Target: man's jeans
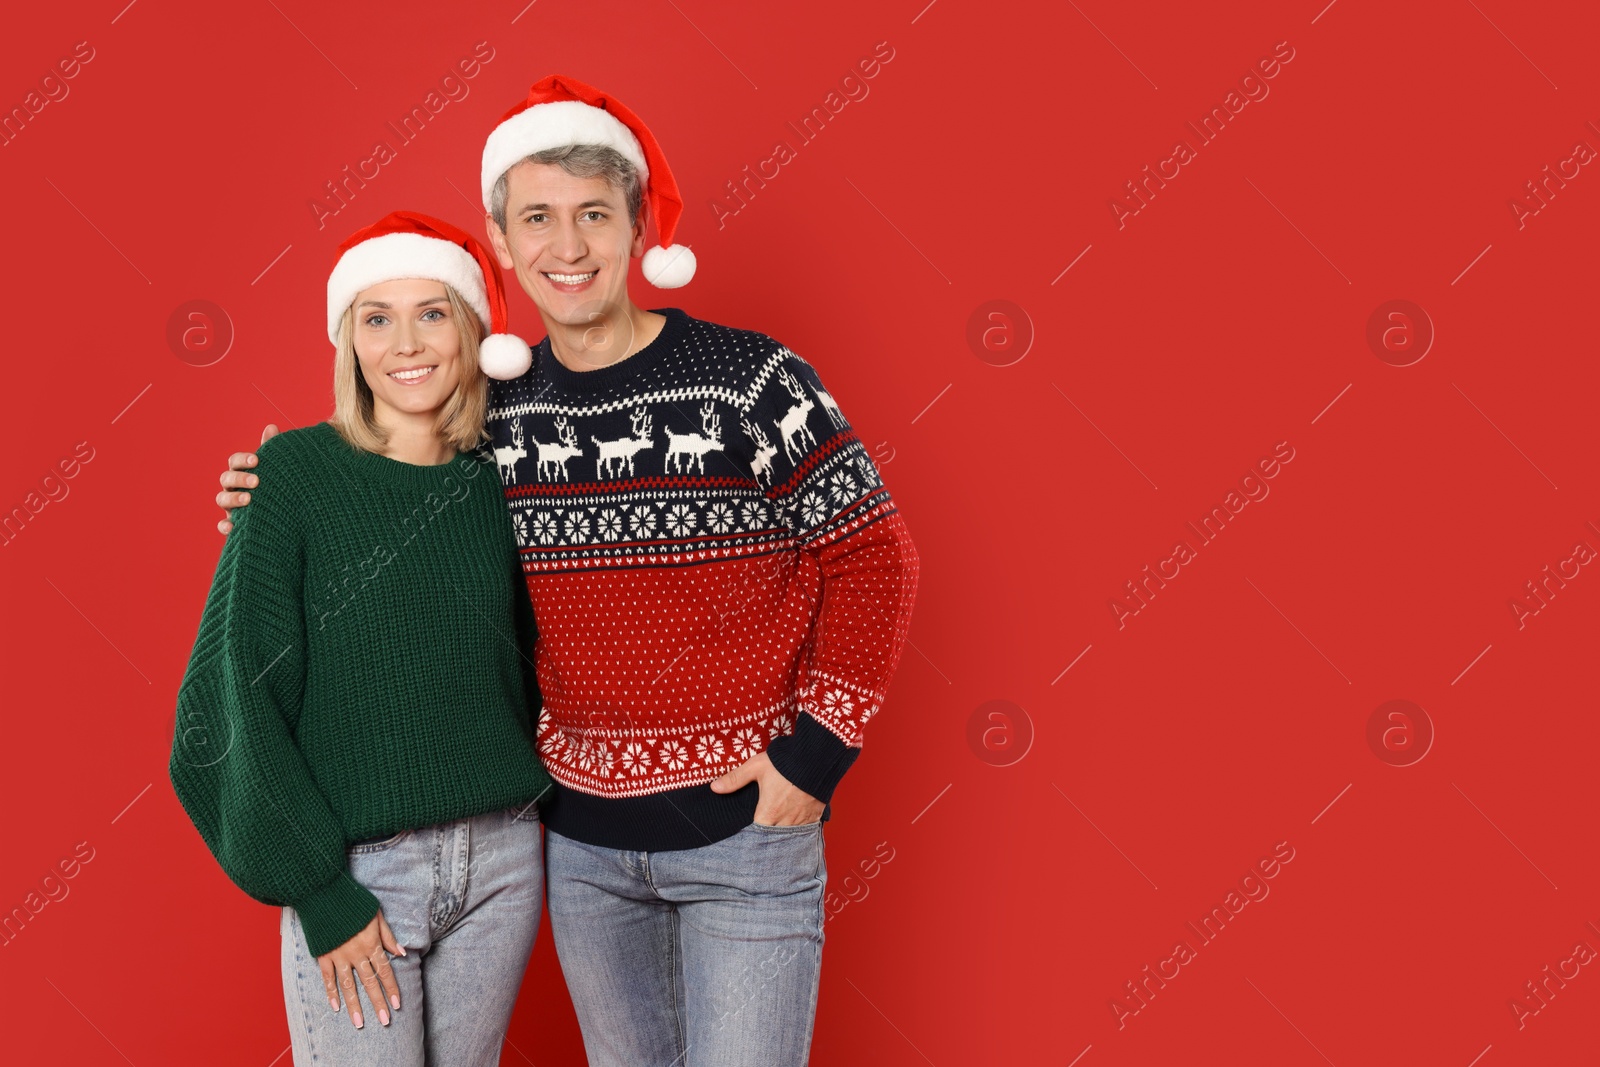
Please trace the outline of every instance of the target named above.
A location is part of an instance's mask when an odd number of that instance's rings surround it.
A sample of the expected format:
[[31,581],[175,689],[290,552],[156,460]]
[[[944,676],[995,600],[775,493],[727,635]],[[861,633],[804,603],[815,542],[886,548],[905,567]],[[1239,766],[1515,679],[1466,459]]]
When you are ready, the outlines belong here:
[[336,1013],[330,1007],[317,961],[309,954],[300,920],[291,907],[281,909],[281,961],[294,1064],[476,1067],[499,1064],[502,1041],[526,969],[540,921],[544,874],[537,805],[529,803],[354,845],[348,851],[349,874],[378,897],[384,917],[407,955],[390,957],[402,1004],[385,1027],[357,978],[363,1029],[353,1027],[347,1003]]
[[753,823],[729,838],[694,849],[653,852],[622,851],[583,844],[547,831],[548,904],[556,948],[581,1027],[590,1067],[801,1067],[808,1059],[820,972],[826,875],[822,822],[778,827]]

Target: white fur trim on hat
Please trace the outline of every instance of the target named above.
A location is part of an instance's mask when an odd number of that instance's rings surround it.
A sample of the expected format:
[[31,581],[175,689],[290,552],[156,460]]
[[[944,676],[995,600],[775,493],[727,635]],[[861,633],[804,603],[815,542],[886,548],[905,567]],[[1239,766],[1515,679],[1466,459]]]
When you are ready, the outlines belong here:
[[328,279],[328,328],[330,341],[337,344],[340,320],[360,292],[374,285],[395,279],[418,278],[438,281],[452,286],[476,313],[485,329],[492,329],[490,311],[482,270],[473,255],[452,242],[416,233],[396,232],[369,239],[354,246],[343,254]]
[[697,262],[693,252],[686,246],[674,244],[666,247],[649,248],[642,257],[641,270],[647,281],[661,289],[677,288],[687,284],[695,274]]
[[531,106],[501,123],[488,137],[483,151],[481,177],[483,205],[489,211],[494,186],[500,177],[527,156],[546,149],[575,144],[596,144],[615,148],[637,168],[642,186],[647,185],[649,173],[642,148],[637,138],[626,125],[610,113],[581,101],[550,101]]
[[507,333],[489,335],[479,345],[479,364],[484,373],[490,377],[502,380],[518,378],[528,371],[532,364],[532,351],[528,343],[518,336]]

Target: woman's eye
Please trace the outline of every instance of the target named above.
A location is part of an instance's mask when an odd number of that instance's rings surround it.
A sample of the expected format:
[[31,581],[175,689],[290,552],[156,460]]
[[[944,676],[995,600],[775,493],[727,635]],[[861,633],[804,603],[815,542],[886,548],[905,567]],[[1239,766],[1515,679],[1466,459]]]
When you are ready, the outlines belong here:
[[366,320],[366,324],[370,327],[376,327],[381,326],[387,323],[387,317],[380,314],[374,314]]
[[431,316],[437,316],[432,321],[438,321],[446,317],[441,309],[431,308],[424,312],[424,320]]

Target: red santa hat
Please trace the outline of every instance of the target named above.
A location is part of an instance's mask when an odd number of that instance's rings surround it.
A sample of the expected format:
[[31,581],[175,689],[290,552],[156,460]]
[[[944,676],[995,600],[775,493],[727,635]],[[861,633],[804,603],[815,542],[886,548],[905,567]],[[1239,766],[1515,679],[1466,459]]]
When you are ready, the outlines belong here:
[[498,379],[517,378],[531,367],[531,350],[527,342],[508,332],[508,310],[499,265],[481,243],[449,223],[415,212],[395,211],[373,224],[356,231],[340,244],[336,261],[328,281],[328,329],[330,340],[337,345],[340,320],[362,290],[390,280],[416,278],[438,281],[453,287],[474,311],[489,334],[479,342],[479,364],[485,374]]
[[636,167],[659,233],[660,245],[645,251],[641,269],[647,281],[659,288],[675,288],[687,284],[695,274],[696,260],[689,247],[671,244],[682,209],[682,200],[659,144],[643,121],[613,97],[568,76],[550,75],[533,84],[526,99],[512,108],[490,134],[484,147],[481,176],[483,204],[490,211],[492,190],[499,178],[527,156],[546,149],[574,145],[605,145],[618,151]]

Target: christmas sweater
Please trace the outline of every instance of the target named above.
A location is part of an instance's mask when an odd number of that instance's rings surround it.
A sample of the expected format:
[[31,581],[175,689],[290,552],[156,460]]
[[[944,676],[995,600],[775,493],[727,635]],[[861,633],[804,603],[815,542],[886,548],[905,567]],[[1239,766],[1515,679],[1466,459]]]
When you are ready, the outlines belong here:
[[784,777],[825,804],[863,747],[863,728],[881,706],[906,639],[919,561],[902,519],[869,455],[810,364],[770,336],[702,321],[670,307],[659,335],[640,351],[610,366],[574,372],[553,357],[548,337],[535,348],[533,367],[519,379],[491,382],[485,451],[498,465],[539,630],[534,659],[543,704],[537,727],[538,750],[556,786],[540,814],[549,830],[586,843],[629,850],[689,849],[728,837],[751,822],[760,790],[754,781],[733,794],[714,794],[708,783],[764,750]]

